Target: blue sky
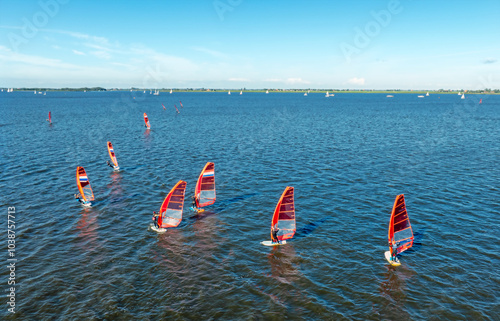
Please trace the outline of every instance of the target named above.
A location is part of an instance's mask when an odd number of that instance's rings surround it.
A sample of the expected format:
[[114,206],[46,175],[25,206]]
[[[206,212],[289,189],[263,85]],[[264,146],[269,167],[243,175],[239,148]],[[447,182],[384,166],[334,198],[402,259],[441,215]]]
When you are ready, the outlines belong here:
[[207,0],[114,2],[110,1],[43,0],[33,1],[0,0],[0,87],[78,87],[83,86],[159,88],[205,87],[210,88],[335,88],[385,89],[389,88],[412,89],[467,89],[500,88],[500,0],[468,1],[395,0],[335,1],[293,1]]

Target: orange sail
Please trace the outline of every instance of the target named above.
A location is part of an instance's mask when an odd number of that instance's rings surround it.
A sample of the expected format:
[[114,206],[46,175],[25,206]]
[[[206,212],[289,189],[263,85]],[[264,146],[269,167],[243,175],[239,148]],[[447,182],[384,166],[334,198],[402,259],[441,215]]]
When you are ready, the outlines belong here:
[[271,229],[271,239],[273,239],[272,233],[274,228],[278,227],[278,240],[283,241],[281,240],[291,239],[294,235],[296,231],[295,209],[294,204],[294,187],[286,187],[279,201],[276,206],[272,220]]
[[144,112],[144,116],[145,126],[148,128],[146,129],[150,129],[150,125],[147,114],[145,113]]
[[201,172],[196,185],[195,190],[195,194],[197,207],[203,207],[211,205],[215,203],[216,197],[215,183],[214,168],[214,163],[208,161],[205,166]]
[[401,253],[406,250],[412,247],[414,238],[409,218],[407,213],[404,196],[403,194],[396,196],[391,215],[388,234],[389,244],[392,252],[392,244],[397,244],[397,254]]
[[165,198],[161,206],[159,214],[158,223],[159,228],[169,228],[178,226],[182,220],[182,216],[184,201],[186,185],[185,181],[180,180],[172,189],[169,193]]
[[94,195],[89,181],[86,172],[84,168],[79,166],[76,171],[76,181],[80,194],[81,198],[86,202],[89,202],[94,200]]
[[118,164],[116,156],[114,152],[113,146],[112,143],[108,141],[107,144],[108,152],[112,162],[115,167],[118,167]]

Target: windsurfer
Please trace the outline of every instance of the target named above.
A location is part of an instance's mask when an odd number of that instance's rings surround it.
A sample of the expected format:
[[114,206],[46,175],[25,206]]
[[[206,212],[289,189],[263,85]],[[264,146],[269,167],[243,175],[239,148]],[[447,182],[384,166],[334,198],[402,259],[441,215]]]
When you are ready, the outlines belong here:
[[391,251],[391,260],[395,262],[397,262],[397,251],[398,245],[395,241],[393,244],[392,242]]
[[108,161],[107,162],[106,161],[107,165],[113,168],[115,167]]
[[155,212],[153,212],[153,216],[152,219],[154,222],[156,228],[159,228],[158,220],[159,218],[159,214]]
[[191,195],[192,201],[192,207],[194,210],[198,210],[197,205],[196,197],[194,194],[192,197]]
[[280,243],[278,239],[278,236],[279,228],[276,226],[272,228],[272,242],[275,243]]

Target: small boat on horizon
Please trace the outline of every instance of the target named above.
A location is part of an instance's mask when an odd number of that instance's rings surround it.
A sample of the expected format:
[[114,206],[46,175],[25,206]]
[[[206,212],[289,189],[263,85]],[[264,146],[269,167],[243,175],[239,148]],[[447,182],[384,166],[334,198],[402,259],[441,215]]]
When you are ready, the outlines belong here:
[[418,95],[418,98],[424,98],[426,96],[422,95]]
[[428,93],[427,91],[426,96],[429,96],[429,92]]
[[395,96],[391,95],[388,95],[385,97],[389,98],[393,98]]
[[269,92],[270,91],[266,90],[266,94],[269,94]]
[[462,93],[461,99],[465,99],[465,95],[463,94]]
[[231,95],[231,93],[232,92],[228,91],[228,95]]

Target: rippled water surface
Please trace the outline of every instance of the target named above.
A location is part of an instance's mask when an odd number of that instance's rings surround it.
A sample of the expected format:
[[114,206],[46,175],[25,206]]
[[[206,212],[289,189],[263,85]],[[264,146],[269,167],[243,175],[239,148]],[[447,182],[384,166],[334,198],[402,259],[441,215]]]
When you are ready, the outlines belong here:
[[[25,319],[149,319],[182,320],[383,319],[402,320],[441,319],[464,320],[498,319],[500,284],[499,224],[500,200],[500,96],[468,96],[462,101],[458,95],[433,95],[423,98],[407,93],[388,98],[381,94],[339,94],[327,99],[324,94],[280,93],[246,93],[239,95],[220,93],[162,93],[158,96],[134,92],[48,92],[46,96],[23,92],[0,93],[0,144],[2,231],[5,239],[7,206],[16,207],[17,314],[11,315],[3,303],[2,317]],[[208,160],[216,164],[217,203],[197,217],[186,209],[181,225],[160,236],[149,229],[152,211],[158,210],[164,197],[179,179],[187,181],[187,196],[192,195],[198,174]],[[384,257],[390,211],[396,195],[404,192],[415,237],[415,246],[402,255],[400,268],[389,267]],[[271,216],[284,187],[294,185],[298,234],[287,245],[277,248],[263,247],[259,241],[268,240]],[[72,195],[76,193],[75,172],[77,166],[85,167],[97,200],[91,208],[82,208]],[[106,141],[112,141],[121,169],[114,173],[107,165]],[[1,284],[6,292],[9,270],[1,268]],[[144,130],[142,114],[148,113],[152,130]],[[178,116],[173,106],[181,100],[184,106]],[[45,120],[50,110],[52,114],[52,127]],[[3,257],[7,258],[6,238]]]

